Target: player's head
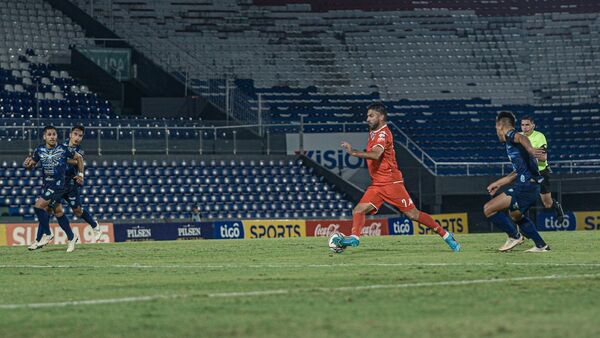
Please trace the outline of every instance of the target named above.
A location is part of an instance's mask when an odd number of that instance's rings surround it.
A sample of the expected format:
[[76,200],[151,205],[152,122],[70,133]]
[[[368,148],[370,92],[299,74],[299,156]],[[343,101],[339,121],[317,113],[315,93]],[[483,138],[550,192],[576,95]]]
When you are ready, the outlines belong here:
[[47,145],[54,147],[57,143],[57,131],[55,127],[50,125],[44,127],[43,132],[43,139]]
[[505,135],[508,130],[514,129],[516,120],[514,113],[507,111],[502,111],[498,113],[496,120],[496,127],[497,135],[500,141],[503,142],[505,141]]
[[71,145],[76,145],[76,146],[80,145],[84,135],[85,129],[84,127],[80,125],[76,125],[71,128],[70,136],[69,137],[69,141]]
[[535,123],[533,117],[526,115],[521,118],[521,129],[524,134],[528,136],[534,131],[535,127]]
[[367,108],[367,123],[370,130],[374,130],[378,129],[386,123],[387,117],[387,110],[385,105],[381,102],[376,102],[371,104]]

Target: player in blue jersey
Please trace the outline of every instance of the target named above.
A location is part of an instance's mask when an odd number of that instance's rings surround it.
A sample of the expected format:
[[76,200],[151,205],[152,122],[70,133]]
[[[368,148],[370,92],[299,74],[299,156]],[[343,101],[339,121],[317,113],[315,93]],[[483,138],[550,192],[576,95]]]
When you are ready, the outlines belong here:
[[[83,170],[79,170],[78,165],[78,161],[74,159],[69,159],[66,174],[66,188],[62,197],[72,209],[74,214],[89,224],[92,228],[95,241],[99,240],[102,234],[97,222],[88,211],[82,207],[81,194],[81,190],[82,184],[77,183],[76,179],[79,178],[83,181],[84,175]],[[67,147],[70,151],[79,154],[83,159],[84,152],[80,147],[86,129],[80,125],[76,126],[72,127],[68,140],[63,145]]]
[[[486,188],[492,197],[502,187],[513,183],[508,190],[496,196],[490,201],[484,205],[484,214],[497,226],[508,234],[508,238],[504,245],[498,249],[502,252],[509,251],[524,241],[523,235],[534,241],[535,246],[525,251],[530,252],[548,252],[550,248],[541,237],[532,221],[524,215],[531,206],[536,204],[540,191],[540,185],[543,179],[538,170],[537,156],[541,156],[532,146],[528,138],[515,130],[515,124],[516,118],[512,112],[500,112],[496,119],[496,129],[499,140],[506,145],[506,150],[513,167],[514,171],[508,175],[494,182]],[[513,221],[519,226],[521,233],[513,223]],[[508,218],[505,212],[507,209],[511,219]]]
[[[47,209],[53,202],[54,213],[60,226],[66,234],[68,239],[68,245],[67,252],[72,252],[75,248],[78,238],[72,231],[68,219],[65,215],[60,204],[61,197],[64,192],[67,166],[67,161],[70,157],[78,162],[78,168],[83,169],[83,160],[80,155],[71,151],[63,145],[58,144],[57,139],[57,131],[55,127],[51,126],[46,126],[43,131],[43,135],[44,143],[36,148],[32,156],[28,156],[24,162],[25,169],[33,169],[39,162],[43,171],[43,178],[42,196],[38,197],[35,203],[34,210],[39,222],[38,229],[35,242],[28,248],[31,250],[39,249],[49,242],[50,238],[45,234],[49,233],[49,215]],[[81,176],[76,179],[80,185],[83,182]]]

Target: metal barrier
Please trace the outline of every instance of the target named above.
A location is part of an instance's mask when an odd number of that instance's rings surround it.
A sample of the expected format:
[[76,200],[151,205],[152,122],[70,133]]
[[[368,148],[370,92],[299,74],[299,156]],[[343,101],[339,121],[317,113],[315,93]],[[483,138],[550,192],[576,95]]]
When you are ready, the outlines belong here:
[[[241,125],[227,125],[230,121],[211,121],[211,126],[201,125],[199,121],[182,121],[134,120],[121,119],[101,122],[96,126],[86,126],[86,139],[83,147],[95,155],[124,154],[136,155],[145,154],[235,154],[287,154],[286,133],[299,134],[299,152],[303,151],[304,138],[311,137],[306,134],[318,132],[367,132],[365,123],[306,123],[302,121],[283,124],[268,123]],[[508,162],[437,162],[399,128],[395,124],[389,122],[397,144],[403,147],[423,165],[432,175],[506,175],[512,171],[512,165]],[[12,126],[3,126],[2,132],[10,136],[0,135],[10,142],[0,142],[0,149],[3,154],[23,154],[26,150],[31,153],[34,147],[41,142],[41,129],[44,124],[54,124],[59,132],[59,139],[67,139],[71,125],[65,126],[64,121],[48,120],[27,120],[28,125]],[[574,160],[550,160],[551,168],[562,173],[577,173],[583,170],[592,171],[600,171],[600,159]],[[131,126],[132,123],[145,124],[148,126]],[[192,124],[192,126],[183,126],[183,124]]]

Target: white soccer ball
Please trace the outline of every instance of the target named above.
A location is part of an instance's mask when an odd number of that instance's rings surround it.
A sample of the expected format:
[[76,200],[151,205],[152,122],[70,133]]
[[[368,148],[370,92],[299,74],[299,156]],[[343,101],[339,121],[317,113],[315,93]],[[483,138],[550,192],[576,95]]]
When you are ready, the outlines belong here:
[[336,253],[341,253],[344,249],[344,247],[337,246],[333,241],[336,238],[343,237],[344,235],[340,233],[335,233],[331,235],[328,240],[328,246],[330,250]]

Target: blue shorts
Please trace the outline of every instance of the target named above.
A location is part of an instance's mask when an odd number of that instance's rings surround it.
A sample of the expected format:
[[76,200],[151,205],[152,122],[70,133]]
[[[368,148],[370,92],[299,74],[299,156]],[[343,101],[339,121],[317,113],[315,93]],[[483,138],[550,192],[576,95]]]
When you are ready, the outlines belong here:
[[81,200],[80,187],[76,185],[69,185],[64,188],[58,199],[54,199],[50,202],[49,207],[54,208],[56,204],[61,202],[63,199],[72,209],[76,209],[82,205]]
[[51,206],[55,204],[60,202],[64,193],[66,191],[64,187],[44,186],[42,189],[42,193],[40,197],[45,200],[50,202]]
[[520,211],[524,215],[530,207],[535,205],[540,197],[540,185],[536,183],[524,183],[522,184],[516,184],[506,191],[506,194],[511,197],[511,202],[509,207],[509,211]]
[[73,184],[66,187],[65,194],[64,192],[63,198],[68,204],[72,209],[74,209],[78,208],[82,205],[81,196],[81,188],[77,184]]

